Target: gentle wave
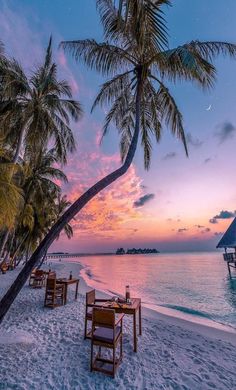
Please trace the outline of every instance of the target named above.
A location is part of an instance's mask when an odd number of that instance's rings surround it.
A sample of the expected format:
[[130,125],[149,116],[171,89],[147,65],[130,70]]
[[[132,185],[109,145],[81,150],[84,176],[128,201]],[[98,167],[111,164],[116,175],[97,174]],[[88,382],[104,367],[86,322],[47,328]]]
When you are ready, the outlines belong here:
[[148,307],[152,306],[154,310],[163,312],[172,311],[174,316],[189,317],[193,321],[211,321],[230,326],[235,329],[236,323],[236,282],[228,278],[227,268],[219,253],[193,253],[159,254],[158,256],[146,255],[133,256],[129,255],[119,256],[112,255],[80,258],[80,264],[84,267],[81,271],[81,275],[91,287],[112,295],[124,296],[126,284],[130,286],[132,296],[141,297],[143,304]]
[[161,304],[157,306],[159,306],[168,308],[176,310],[184,313],[189,314],[206,318],[211,319],[213,318],[208,314],[208,313],[197,310],[192,309],[187,307],[177,305],[167,304]]

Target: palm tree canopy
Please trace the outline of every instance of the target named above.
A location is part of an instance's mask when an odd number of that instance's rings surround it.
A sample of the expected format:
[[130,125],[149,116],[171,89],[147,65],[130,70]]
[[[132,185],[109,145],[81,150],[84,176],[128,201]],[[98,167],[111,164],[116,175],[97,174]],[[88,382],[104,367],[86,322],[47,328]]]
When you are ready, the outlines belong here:
[[0,211],[1,209],[0,216],[0,229],[12,229],[14,226],[16,216],[19,214],[20,207],[23,203],[23,192],[21,188],[17,184],[15,180],[15,174],[19,171],[20,167],[16,164],[14,164],[7,162],[1,162],[0,165]]
[[188,81],[194,82],[204,89],[212,88],[216,78],[216,70],[212,62],[220,54],[236,57],[236,45],[225,42],[205,42],[193,41],[173,49],[169,49],[167,26],[164,17],[163,6],[170,5],[172,1],[166,0],[120,0],[120,8],[116,8],[113,0],[97,0],[97,5],[104,31],[105,42],[99,43],[92,39],[61,42],[61,46],[67,51],[78,61],[83,62],[89,67],[111,78],[102,85],[93,105],[92,110],[98,105],[109,105],[110,109],[105,119],[103,136],[105,135],[111,123],[115,124],[120,133],[120,148],[122,160],[126,158],[134,130],[135,103],[137,79],[141,78],[142,91],[141,96],[141,141],[144,152],[144,165],[147,170],[150,165],[153,135],[158,143],[160,141],[164,123],[181,141],[188,154],[183,125],[183,119],[176,103],[165,82]]
[[[21,172],[18,176],[18,180],[21,186],[23,195],[23,204],[18,213],[18,217],[15,223],[16,232],[14,239],[20,241],[27,233],[27,238],[21,248],[24,252],[27,247],[30,251],[36,248],[39,243],[64,210],[70,205],[65,196],[61,196],[60,182],[67,182],[67,177],[58,167],[57,154],[55,149],[43,150],[34,157],[27,149],[21,167]],[[74,232],[69,231],[69,238]],[[70,231],[70,226],[66,226]]]
[[47,47],[44,63],[36,68],[31,77],[27,77],[19,63],[14,59],[8,62],[6,66],[2,65],[0,68],[3,78],[0,105],[0,114],[1,132],[5,137],[6,142],[11,143],[14,148],[18,141],[20,131],[24,130],[24,145],[35,151],[40,150],[47,145],[49,141],[54,141],[56,152],[62,163],[66,162],[67,151],[71,152],[75,150],[75,140],[70,125],[70,119],[77,121],[81,116],[82,112],[81,105],[76,101],[72,99],[72,93],[71,88],[65,80],[58,80],[57,71],[57,66],[52,60],[52,41],[50,37],[48,48]]

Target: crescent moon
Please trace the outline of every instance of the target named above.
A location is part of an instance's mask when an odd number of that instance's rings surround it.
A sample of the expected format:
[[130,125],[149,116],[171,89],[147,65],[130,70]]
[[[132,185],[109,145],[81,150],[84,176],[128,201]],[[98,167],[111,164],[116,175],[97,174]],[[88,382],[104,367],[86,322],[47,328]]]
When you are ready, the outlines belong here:
[[211,103],[208,108],[205,110],[210,111],[212,107]]

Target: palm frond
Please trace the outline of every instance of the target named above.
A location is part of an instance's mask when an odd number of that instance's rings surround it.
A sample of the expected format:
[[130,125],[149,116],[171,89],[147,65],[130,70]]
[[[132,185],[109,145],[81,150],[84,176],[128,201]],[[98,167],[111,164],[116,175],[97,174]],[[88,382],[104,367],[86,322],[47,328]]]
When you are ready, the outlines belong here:
[[169,50],[160,54],[155,56],[151,61],[155,64],[160,72],[162,79],[166,78],[171,81],[175,82],[179,80],[194,81],[201,87],[205,89],[209,89],[213,86],[216,79],[216,70],[214,66],[209,62],[197,53],[191,50],[188,45],[184,45],[175,49]]
[[129,76],[132,71],[129,71],[122,74],[120,74],[109,80],[102,85],[98,94],[96,97],[91,109],[91,113],[94,110],[97,105],[101,106],[105,104],[108,105],[115,99],[119,97],[122,93],[125,93],[125,90],[130,86],[129,81],[130,81]]
[[6,163],[1,163],[0,166],[0,227],[3,228],[12,229],[14,225],[16,216],[19,213],[20,205],[23,201],[23,193],[21,189],[14,182],[13,177],[19,168],[16,164]]
[[158,82],[160,86],[158,90],[156,96],[156,103],[160,108],[160,112],[163,118],[166,122],[167,127],[170,127],[173,134],[177,136],[182,142],[187,156],[188,156],[188,151],[187,146],[183,124],[183,120],[181,112],[180,112],[174,99],[171,95],[168,89],[161,81],[156,78],[152,76],[152,78]]
[[[145,41],[158,52],[159,52],[167,48],[168,44],[168,37],[166,23],[164,17],[164,13],[162,9],[163,5],[171,5],[170,0],[161,0],[157,1],[149,0],[120,0],[119,4],[119,8],[117,12],[117,31],[121,30],[130,31],[135,37],[139,46],[144,44]],[[99,0],[100,7],[104,9],[106,3],[110,3],[109,1]],[[105,30],[109,28],[109,24],[105,24]]]
[[86,39],[88,40],[67,41],[61,42],[60,47],[62,47],[65,51],[70,53],[74,57],[76,61],[80,61],[85,63],[88,67],[97,71],[105,75],[115,74],[122,69],[126,71],[130,64],[134,64],[134,63],[128,52],[117,46],[112,45],[107,42],[103,43],[98,43],[92,39]]

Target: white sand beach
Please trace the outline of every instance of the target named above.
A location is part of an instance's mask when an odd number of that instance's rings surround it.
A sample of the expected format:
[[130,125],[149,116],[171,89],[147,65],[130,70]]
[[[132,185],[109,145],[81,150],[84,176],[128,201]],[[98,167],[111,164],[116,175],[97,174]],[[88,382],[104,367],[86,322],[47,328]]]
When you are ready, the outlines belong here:
[[[79,296],[77,301],[74,300],[74,286],[69,287],[67,305],[52,310],[43,307],[44,289],[31,289],[28,285],[24,287],[1,325],[0,340],[0,389],[34,390],[105,389],[146,389],[205,390],[210,389],[227,390],[236,388],[236,334],[215,329],[157,313],[147,309],[143,309],[143,335],[138,337],[138,353],[133,353],[132,324],[132,319],[127,316],[124,322],[124,357],[115,379],[111,378],[99,373],[91,373],[89,369],[90,355],[90,341],[83,338],[85,302],[85,292],[90,289],[81,278],[79,288]],[[74,276],[78,276],[81,268],[78,263],[52,263],[58,276],[68,276],[71,269]],[[18,269],[0,276],[0,295],[1,297],[19,271]]]

